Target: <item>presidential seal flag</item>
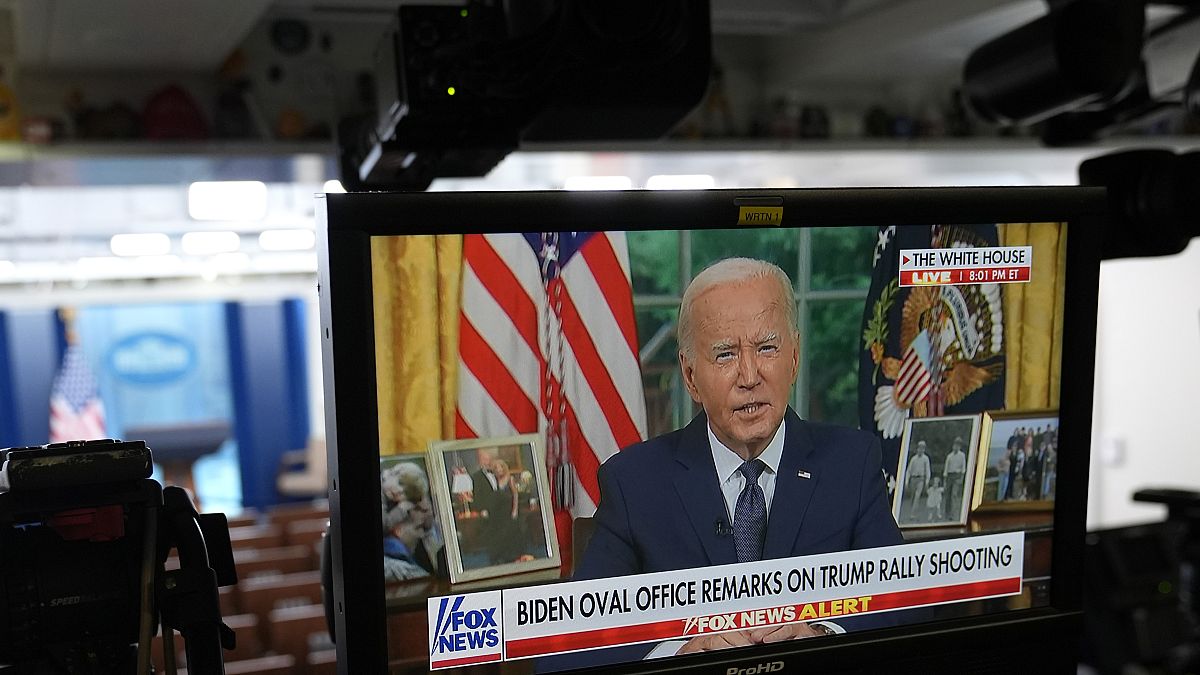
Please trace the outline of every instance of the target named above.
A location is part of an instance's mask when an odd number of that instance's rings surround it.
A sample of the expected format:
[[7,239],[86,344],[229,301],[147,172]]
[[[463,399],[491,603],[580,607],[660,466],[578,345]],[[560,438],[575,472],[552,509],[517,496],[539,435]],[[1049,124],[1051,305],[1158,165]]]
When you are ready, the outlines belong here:
[[906,419],[978,412],[1004,408],[1004,311],[999,284],[975,284],[905,287],[899,284],[900,252],[904,250],[998,246],[997,225],[881,226],[873,253],[871,286],[865,303],[860,346],[859,397],[860,426],[880,436],[884,451],[884,467],[889,476],[889,484],[894,484],[902,433]]

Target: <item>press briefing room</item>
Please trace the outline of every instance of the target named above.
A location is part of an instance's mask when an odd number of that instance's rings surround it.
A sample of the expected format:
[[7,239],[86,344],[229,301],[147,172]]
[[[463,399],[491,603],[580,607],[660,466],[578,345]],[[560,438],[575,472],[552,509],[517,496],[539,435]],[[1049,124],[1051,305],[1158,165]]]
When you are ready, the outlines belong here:
[[0,674],[48,674],[687,673],[1045,673],[1170,675],[1200,672],[1200,454],[1191,435],[1200,375],[1200,36],[1200,5],[1156,0],[425,0],[0,0]]

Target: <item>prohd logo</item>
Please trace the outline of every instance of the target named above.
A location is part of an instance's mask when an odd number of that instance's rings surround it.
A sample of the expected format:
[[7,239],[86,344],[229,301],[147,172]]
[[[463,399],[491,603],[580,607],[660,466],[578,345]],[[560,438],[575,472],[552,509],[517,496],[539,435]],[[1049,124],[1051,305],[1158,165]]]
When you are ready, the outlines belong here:
[[428,615],[430,619],[430,669],[437,669],[500,661],[502,657],[503,639],[500,618],[501,593],[496,591],[464,595],[428,599]]
[[772,673],[782,671],[785,666],[783,661],[762,662],[756,666],[745,668],[731,667],[727,669],[726,675],[761,675],[767,673]]

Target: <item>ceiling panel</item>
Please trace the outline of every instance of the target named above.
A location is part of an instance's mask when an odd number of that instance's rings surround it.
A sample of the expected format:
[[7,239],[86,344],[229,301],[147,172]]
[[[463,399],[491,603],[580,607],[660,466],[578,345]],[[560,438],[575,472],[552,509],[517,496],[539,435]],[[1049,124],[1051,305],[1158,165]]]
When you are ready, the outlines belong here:
[[844,20],[859,13],[897,2],[895,0],[710,0],[713,32],[719,34],[746,35],[779,35],[793,33],[800,29],[831,25]]
[[1039,0],[900,0],[885,3],[848,19],[792,38],[775,38],[770,43],[768,54],[768,82],[780,88],[813,81],[835,82],[844,84],[917,81],[950,68],[957,71],[974,48],[1046,13],[1045,4]]
[[15,0],[18,24],[17,54],[21,67],[49,69],[150,70],[210,71],[218,67],[232,49],[240,43],[270,4],[270,0],[156,0],[105,0],[101,2],[74,0]]

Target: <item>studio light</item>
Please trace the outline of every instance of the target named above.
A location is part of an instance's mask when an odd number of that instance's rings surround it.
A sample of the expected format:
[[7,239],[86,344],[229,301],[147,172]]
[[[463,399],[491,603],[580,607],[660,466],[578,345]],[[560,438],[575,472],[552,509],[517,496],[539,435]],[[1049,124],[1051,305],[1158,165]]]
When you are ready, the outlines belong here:
[[170,238],[164,233],[129,233],[113,235],[110,240],[110,249],[114,255],[125,257],[135,257],[164,255],[169,253],[171,247]]
[[237,233],[230,231],[207,231],[205,232],[189,232],[184,234],[181,241],[182,249],[185,254],[195,256],[212,255],[237,251],[240,247],[240,238]]
[[196,220],[217,221],[248,221],[261,220],[267,213],[267,189],[265,183],[258,181],[202,181],[192,183],[188,189],[188,210],[190,217]]
[[564,184],[565,189],[575,191],[602,190],[628,190],[633,188],[632,180],[626,176],[573,176],[567,178]]
[[646,188],[652,190],[677,190],[700,189],[712,189],[716,187],[715,179],[710,175],[705,174],[679,175],[671,175],[653,175],[646,181]]
[[263,231],[258,237],[259,247],[265,251],[292,251],[307,250],[313,248],[315,244],[315,234],[312,230],[302,229],[279,229]]

